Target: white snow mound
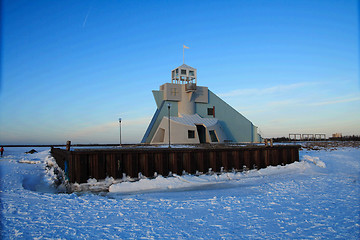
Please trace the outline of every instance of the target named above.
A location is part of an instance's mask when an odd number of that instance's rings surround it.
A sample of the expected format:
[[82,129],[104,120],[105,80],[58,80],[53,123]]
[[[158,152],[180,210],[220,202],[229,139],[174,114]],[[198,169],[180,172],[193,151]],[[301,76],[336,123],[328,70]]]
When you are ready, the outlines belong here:
[[39,164],[42,162],[38,161],[24,160],[26,159],[22,160],[20,160],[19,163],[35,164]]
[[326,168],[326,164],[322,161],[318,158],[320,157],[312,157],[308,155],[304,155],[303,158],[303,160],[313,163],[317,166],[321,167],[322,168]]
[[181,176],[174,174],[170,177],[164,177],[160,175],[153,179],[144,178],[134,182],[130,181],[124,181],[110,185],[108,191],[114,193],[120,193],[125,194],[138,192],[163,191],[185,189],[194,189],[207,187],[227,183],[232,184],[241,183],[241,180],[245,180],[251,178],[256,178],[273,175],[290,173],[294,171],[297,172],[302,171],[309,167],[309,164],[305,162],[296,162],[283,166],[270,166],[264,169],[239,172],[230,172],[219,174],[205,174],[197,176],[195,175],[183,175]]

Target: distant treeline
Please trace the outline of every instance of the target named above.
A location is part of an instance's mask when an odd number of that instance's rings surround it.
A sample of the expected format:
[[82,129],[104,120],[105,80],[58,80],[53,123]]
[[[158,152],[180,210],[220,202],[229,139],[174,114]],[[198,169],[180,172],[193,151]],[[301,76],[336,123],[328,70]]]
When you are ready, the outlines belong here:
[[349,136],[335,137],[330,137],[329,140],[344,141],[360,141],[360,136],[358,135],[351,135],[353,136]]
[[[360,136],[358,135],[354,135],[350,136],[334,137],[327,138],[329,139],[327,140],[336,141],[360,141]],[[308,141],[305,139],[301,139],[303,140],[297,139],[298,140],[291,139],[287,137],[280,137],[276,138],[273,138],[273,141],[276,142],[281,142],[298,141]],[[320,139],[323,140],[325,139]]]
[[287,137],[281,137],[277,138],[273,138],[273,142],[287,142],[292,141]]

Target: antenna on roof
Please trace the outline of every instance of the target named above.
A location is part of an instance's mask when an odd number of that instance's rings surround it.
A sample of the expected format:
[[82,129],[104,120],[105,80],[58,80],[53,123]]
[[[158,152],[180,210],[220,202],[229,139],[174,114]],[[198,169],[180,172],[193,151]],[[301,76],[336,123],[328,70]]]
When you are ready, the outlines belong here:
[[183,46],[183,64],[185,64],[184,55],[184,50],[185,48],[188,49],[190,48],[184,45]]

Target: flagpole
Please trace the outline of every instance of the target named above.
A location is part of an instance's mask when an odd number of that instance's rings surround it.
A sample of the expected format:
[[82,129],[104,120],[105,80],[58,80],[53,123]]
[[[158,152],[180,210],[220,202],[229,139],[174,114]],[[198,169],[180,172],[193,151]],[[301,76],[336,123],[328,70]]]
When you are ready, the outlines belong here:
[[183,46],[183,64],[185,64],[184,51],[185,48],[189,49],[187,48],[190,48],[184,45]]
[[184,49],[185,49],[183,45],[183,65],[184,63]]

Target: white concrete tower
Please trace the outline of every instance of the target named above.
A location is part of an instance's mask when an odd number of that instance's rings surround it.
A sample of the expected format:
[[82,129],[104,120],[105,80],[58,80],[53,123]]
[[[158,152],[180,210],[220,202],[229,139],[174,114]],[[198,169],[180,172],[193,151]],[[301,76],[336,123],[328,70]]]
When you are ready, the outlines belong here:
[[197,70],[185,64],[184,64],[173,70],[172,71],[172,84],[178,84],[182,87],[180,87],[181,101],[179,101],[178,108],[178,113],[180,117],[183,114],[191,115],[195,114],[195,101],[194,92],[196,91],[197,85],[196,87],[197,79]]

